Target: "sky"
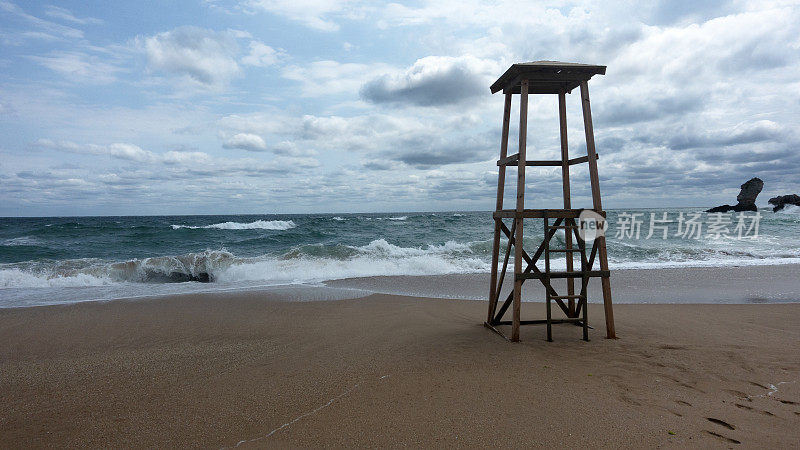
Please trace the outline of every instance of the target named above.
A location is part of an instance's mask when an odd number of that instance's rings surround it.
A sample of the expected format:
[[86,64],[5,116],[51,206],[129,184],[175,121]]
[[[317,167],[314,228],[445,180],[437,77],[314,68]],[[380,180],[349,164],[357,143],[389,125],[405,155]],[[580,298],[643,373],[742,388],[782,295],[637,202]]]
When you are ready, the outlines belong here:
[[[709,206],[734,202],[740,185],[756,175],[766,182],[757,204],[777,195],[800,192],[800,4],[796,1],[734,1],[668,0],[651,2],[422,0],[404,3],[349,0],[46,1],[0,1],[0,216],[238,214],[463,210],[494,209],[503,101],[502,94],[490,95],[489,86],[514,62],[549,60],[607,65],[607,73],[589,81],[603,202],[606,208]],[[528,134],[528,159],[560,159],[556,97],[531,95]],[[528,209],[561,207],[560,169],[528,168],[526,202]],[[578,90],[567,96],[570,155],[586,155]],[[572,166],[573,207],[589,207],[589,180],[585,167]],[[510,170],[506,203],[511,207],[516,170]],[[517,152],[514,119],[508,153]],[[518,114],[518,96],[511,114]]]

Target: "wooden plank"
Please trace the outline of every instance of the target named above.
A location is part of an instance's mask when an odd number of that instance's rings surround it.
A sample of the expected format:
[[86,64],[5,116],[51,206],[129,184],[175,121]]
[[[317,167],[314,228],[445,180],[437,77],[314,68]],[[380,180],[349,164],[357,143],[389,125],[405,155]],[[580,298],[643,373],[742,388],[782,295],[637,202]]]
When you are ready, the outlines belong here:
[[[512,246],[514,242],[513,236],[516,223],[515,221],[512,225],[512,230],[508,234],[509,238],[507,248],[505,254],[502,271],[498,281],[492,283],[492,286],[495,286],[495,291],[494,300],[495,304],[501,293],[502,287],[506,273]],[[490,310],[491,315],[488,320],[491,321],[494,316],[495,311],[496,307]],[[504,223],[502,227],[505,227]]]
[[[504,209],[504,210],[493,212],[493,218],[515,218],[519,217],[528,218],[542,218],[546,215],[552,218],[578,218],[583,209],[572,209],[568,210],[560,209],[527,209],[520,213],[515,210]],[[596,212],[602,216],[605,217],[605,212]]]
[[[517,191],[516,212],[521,213],[524,209],[525,175],[528,100],[528,81],[521,81],[520,109],[519,142],[519,155],[517,181]],[[513,322],[512,329],[512,341],[516,342],[519,341],[519,335],[522,281],[515,276],[514,289],[513,311],[512,318]],[[519,217],[514,219],[517,223],[515,242],[518,242],[515,246],[515,274],[521,273],[523,241],[523,218]]]
[[[570,172],[569,168],[570,164],[569,158],[566,107],[566,93],[563,91],[558,94],[559,106],[559,124],[560,134],[562,169],[562,181],[563,201],[564,209],[571,209]],[[573,271],[573,258],[571,253],[572,247],[572,233],[565,233],[566,267],[566,271]],[[575,302],[573,298],[569,298],[568,303],[569,312],[568,317],[575,317]],[[574,295],[575,289],[574,279],[569,278],[567,282],[568,295]]]
[[[580,324],[583,319],[577,318],[565,318],[561,319],[552,319],[551,323],[555,324],[566,323]],[[535,320],[524,320],[519,323],[522,325],[547,324],[547,319],[537,319]],[[500,321],[493,324],[495,325],[510,325],[512,321]]]
[[550,291],[553,290],[550,280],[550,276],[551,272],[550,267],[550,253],[549,249],[550,245],[550,241],[554,233],[550,234],[549,221],[546,215],[543,219],[543,228],[547,236],[546,237],[543,243],[545,259],[545,270],[543,276],[543,281],[546,287],[546,325],[547,341],[552,343],[552,317],[551,298]]
[[[499,257],[500,235],[500,230],[502,222],[501,218],[495,218],[491,273],[489,299],[489,308],[486,320],[491,321],[494,316],[498,299],[497,298],[496,291],[499,296],[499,289],[496,288],[497,284],[497,265]],[[502,160],[507,154],[512,94],[506,94],[505,99],[502,127],[500,156]],[[503,210],[504,189],[506,170],[505,165],[498,168],[498,184],[496,202],[496,210]],[[508,257],[507,255],[504,265],[503,273],[505,273],[505,265],[507,265]]]
[[[569,164],[569,165],[573,165],[581,163],[588,162],[590,157],[586,156],[582,156],[582,157],[573,158],[568,160]],[[595,160],[599,159],[599,155],[595,154],[594,160],[595,158]]]
[[[539,81],[529,86],[529,94],[557,94],[562,91],[570,92],[579,86],[579,81],[555,81],[551,82]],[[517,94],[521,94],[521,89],[519,85],[515,86],[509,86],[503,89],[504,94],[508,93]]]
[[501,167],[503,167],[509,165],[515,165],[518,163],[519,155],[520,154],[516,153],[508,156],[502,156],[501,154],[501,158],[497,161],[497,165]]
[[[521,273],[515,275],[517,279],[539,279],[548,277],[552,278],[582,278],[584,274],[580,271],[569,272],[563,271],[555,271],[548,274],[543,272],[535,273]],[[585,273],[587,277],[602,277],[604,278],[609,276],[610,272],[609,270],[587,270]]]
[[[563,161],[559,160],[527,160],[525,166],[547,166],[558,167],[563,165]],[[497,161],[497,165],[499,166],[518,165],[518,154],[513,154]],[[568,165],[573,165],[588,162],[588,156],[584,156],[571,159],[568,160]],[[600,158],[596,154],[595,159]]]
[[[500,323],[503,316],[511,304],[513,300],[513,292],[511,292],[501,306],[491,323],[495,324]],[[555,298],[560,296],[555,295],[552,297],[564,313],[566,314],[568,310],[566,306],[560,298]],[[544,286],[546,290],[553,288],[550,286]],[[550,291],[554,293],[556,291]]]
[[[506,227],[504,223],[501,223],[501,229],[502,231],[506,236],[509,240],[513,240],[513,233]],[[532,259],[527,253],[524,249],[524,247],[523,246],[522,253],[523,259],[529,264],[533,264],[533,260]],[[512,228],[514,228],[513,225]]]
[[487,328],[488,328],[496,333],[502,337],[507,340],[511,340],[510,339],[498,329],[488,322],[484,322],[484,326]]
[[[589,157],[589,168],[593,202],[593,209],[597,211],[602,211],[602,207],[600,194],[595,145],[588,87],[588,83],[584,80],[580,85],[585,133],[587,148],[587,154]],[[607,276],[601,279],[606,323],[607,338],[612,339],[616,338],[610,283],[610,278]],[[598,246],[598,250],[601,270],[608,271],[608,264],[605,237],[600,235],[595,241],[595,245]]]

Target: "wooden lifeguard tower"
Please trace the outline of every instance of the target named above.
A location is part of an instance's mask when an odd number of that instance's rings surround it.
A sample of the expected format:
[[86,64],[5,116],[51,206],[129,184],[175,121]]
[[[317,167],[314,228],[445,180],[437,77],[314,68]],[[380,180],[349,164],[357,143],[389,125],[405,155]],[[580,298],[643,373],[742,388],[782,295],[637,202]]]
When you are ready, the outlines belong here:
[[[498,326],[511,324],[511,341],[518,341],[520,325],[533,324],[547,324],[547,340],[552,341],[552,323],[574,323],[583,327],[583,339],[588,341],[587,290],[589,279],[595,277],[601,278],[606,324],[606,338],[616,338],[615,334],[605,237],[600,233],[592,242],[591,249],[587,257],[587,243],[579,229],[588,210],[593,212],[599,225],[603,227],[605,214],[602,208],[597,167],[597,161],[587,81],[596,74],[605,75],[606,66],[546,61],[538,61],[512,65],[490,88],[492,93],[503,91],[505,98],[500,155],[496,210],[494,214],[494,233],[488,316],[485,326],[506,337]],[[526,159],[528,94],[558,94],[561,152],[560,160],[533,161]],[[526,209],[524,204],[525,184],[525,171],[528,166],[561,166],[563,189],[563,209]],[[567,138],[566,95],[580,86],[587,152],[586,156],[569,159]],[[538,279],[543,283],[546,293],[546,320],[520,320],[522,286],[527,279]],[[571,206],[569,173],[571,165],[588,163],[593,206],[591,210],[575,209]],[[545,230],[543,240],[531,257],[523,248],[523,219],[541,219]],[[508,155],[509,124],[513,94],[520,94],[519,150],[517,154]],[[506,170],[510,166],[517,167],[516,209],[503,209],[504,190]],[[499,300],[512,246],[514,250],[514,280],[513,290],[498,309]],[[566,271],[551,271],[550,262],[551,253],[563,253],[566,257]],[[564,248],[550,248],[550,241],[559,229],[565,230]],[[502,270],[498,278],[498,265],[500,253],[501,231],[508,239]],[[567,279],[567,295],[560,295],[552,286],[552,279]],[[562,319],[552,319],[551,301],[555,301],[566,316]],[[503,320],[503,316],[512,304],[512,320]],[[545,267],[543,271],[536,265],[543,254]],[[579,294],[575,292],[575,279],[581,280]],[[510,230],[502,220],[506,218],[513,219]],[[574,257],[580,255],[579,271],[575,267]],[[599,270],[593,270],[595,257],[599,257]],[[577,245],[573,247],[573,237]],[[523,259],[527,266],[523,269]]]

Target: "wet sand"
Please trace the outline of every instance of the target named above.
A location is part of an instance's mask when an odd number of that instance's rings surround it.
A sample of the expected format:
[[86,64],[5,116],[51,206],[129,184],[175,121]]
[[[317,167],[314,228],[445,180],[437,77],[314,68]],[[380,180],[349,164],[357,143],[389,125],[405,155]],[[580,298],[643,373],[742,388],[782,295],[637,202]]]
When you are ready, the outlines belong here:
[[[612,293],[615,304],[626,303],[771,303],[800,302],[800,265],[794,264],[779,265],[642,269],[612,269]],[[488,296],[489,274],[462,274],[419,276],[389,276],[354,278],[326,282],[328,286],[346,289],[362,289],[374,292],[427,297],[473,299],[485,300]],[[544,301],[545,294],[541,283],[526,283],[523,292],[523,300]],[[603,302],[598,279],[590,283],[589,302]],[[507,296],[513,285],[508,276],[502,293]],[[564,290],[566,280],[554,280],[554,287],[560,291]]]
[[[457,446],[656,447],[794,447],[800,439],[800,304],[700,305],[618,305],[615,309],[619,340],[604,340],[601,305],[590,305],[591,342],[580,341],[580,328],[569,325],[554,326],[554,343],[545,343],[543,326],[522,327],[522,342],[513,345],[483,327],[486,302],[415,298],[379,294],[352,300],[287,302],[274,294],[253,292],[212,294],[0,310],[0,447],[230,447]],[[541,317],[545,311],[542,303],[524,303],[523,318]]]

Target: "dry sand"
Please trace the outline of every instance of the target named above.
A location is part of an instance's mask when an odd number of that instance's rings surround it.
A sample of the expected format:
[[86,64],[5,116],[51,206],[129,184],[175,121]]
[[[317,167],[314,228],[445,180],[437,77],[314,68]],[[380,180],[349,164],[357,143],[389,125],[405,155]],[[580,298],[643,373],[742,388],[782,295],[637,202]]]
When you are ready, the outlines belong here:
[[[797,447],[800,442],[800,304],[712,305],[618,305],[615,310],[619,340],[604,340],[601,305],[590,305],[591,342],[580,341],[580,328],[569,325],[554,326],[555,343],[545,343],[543,326],[523,327],[522,342],[513,345],[481,326],[487,303],[376,295],[351,301],[283,302],[250,292],[0,310],[0,444],[4,447],[234,447],[408,446],[709,447]],[[522,318],[542,317],[544,304],[525,303]]]

